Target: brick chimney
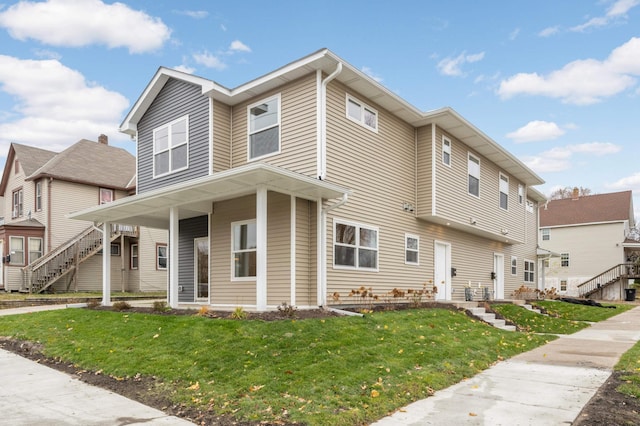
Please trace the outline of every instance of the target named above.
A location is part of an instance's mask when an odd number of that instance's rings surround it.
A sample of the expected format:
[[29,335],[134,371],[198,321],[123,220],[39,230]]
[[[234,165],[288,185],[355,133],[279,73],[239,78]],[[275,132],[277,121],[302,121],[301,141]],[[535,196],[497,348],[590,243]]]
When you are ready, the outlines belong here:
[[573,189],[572,196],[572,200],[578,200],[579,198],[579,191],[578,187],[574,187]]
[[98,142],[101,144],[108,145],[108,136],[107,136],[104,134],[100,134],[98,138]]

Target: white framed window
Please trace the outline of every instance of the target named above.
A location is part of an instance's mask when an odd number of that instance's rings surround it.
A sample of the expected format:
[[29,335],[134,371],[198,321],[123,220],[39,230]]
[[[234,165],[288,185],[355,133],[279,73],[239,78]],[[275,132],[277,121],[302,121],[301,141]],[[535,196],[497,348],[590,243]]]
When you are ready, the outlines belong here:
[[153,173],[154,177],[158,177],[188,168],[188,149],[189,133],[188,135],[189,123],[188,116],[184,116],[153,130],[153,156],[154,160],[153,167]]
[[534,204],[531,200],[527,200],[526,203],[526,208],[527,212],[532,213],[534,212]]
[[35,183],[35,211],[41,211],[42,209],[42,180],[40,180]]
[[231,248],[232,280],[237,281],[243,281],[254,280],[256,276],[257,262],[257,243],[256,220],[252,220],[235,222],[231,223]]
[[509,177],[501,173],[499,175],[499,202],[500,208],[505,209],[503,210],[508,210],[508,204],[509,182]]
[[535,264],[533,261],[525,260],[524,263],[524,281],[528,283],[533,283],[535,278]]
[[334,268],[357,269],[376,271],[378,270],[378,228],[366,225],[334,219]]
[[442,161],[444,165],[451,166],[451,140],[444,136],[442,138]]
[[281,105],[280,94],[248,106],[248,159],[253,160],[279,153],[280,151],[280,117]]
[[156,270],[166,270],[168,265],[168,253],[167,246],[163,244],[156,244]]
[[469,153],[468,156],[468,193],[477,197],[479,197],[480,191],[480,159]]
[[31,263],[43,256],[43,239],[35,237],[28,237],[29,257],[29,263]]
[[550,240],[550,229],[548,228],[542,228],[541,231],[541,236],[543,241],[547,241]]
[[419,236],[407,234],[405,234],[405,264],[418,265],[419,263]]
[[560,283],[560,291],[565,292],[567,291],[567,280],[561,280]]
[[519,184],[518,187],[518,202],[519,204],[523,204],[524,202],[524,186],[521,184]]
[[12,192],[12,218],[23,217],[23,189],[21,188]]
[[130,269],[135,270],[137,270],[139,266],[139,259],[138,244],[131,244],[130,249]]
[[113,189],[101,188],[99,190],[99,202],[101,205],[104,204],[111,202],[114,200],[114,193]]
[[376,132],[378,131],[378,111],[353,97],[347,94],[346,97],[346,114],[348,118]]
[[15,265],[25,265],[25,260],[24,243],[25,245],[24,237],[10,236],[10,264]]
[[569,253],[561,253],[561,267],[569,267],[570,265],[570,258]]
[[511,275],[513,276],[517,276],[517,257],[515,256],[511,256]]

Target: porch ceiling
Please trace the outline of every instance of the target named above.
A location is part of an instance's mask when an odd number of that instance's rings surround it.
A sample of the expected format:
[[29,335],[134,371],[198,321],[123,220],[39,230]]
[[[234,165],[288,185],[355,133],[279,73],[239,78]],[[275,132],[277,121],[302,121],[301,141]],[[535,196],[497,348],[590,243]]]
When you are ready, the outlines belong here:
[[346,188],[264,163],[254,163],[200,178],[117,200],[109,203],[69,214],[68,218],[89,221],[96,223],[111,222],[145,226],[164,229],[169,229],[169,212],[172,207],[179,207],[179,218],[184,219],[205,214],[211,212],[213,202],[224,200],[255,193],[258,186],[263,185],[269,190],[291,194],[311,200],[340,198],[351,191]]

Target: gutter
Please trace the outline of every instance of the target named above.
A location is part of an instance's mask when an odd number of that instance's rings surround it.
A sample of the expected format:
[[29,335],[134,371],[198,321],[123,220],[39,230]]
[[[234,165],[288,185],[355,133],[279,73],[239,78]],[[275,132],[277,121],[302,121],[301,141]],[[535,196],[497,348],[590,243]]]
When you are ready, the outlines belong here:
[[327,135],[326,124],[326,90],[329,82],[336,78],[341,72],[343,67],[342,63],[338,61],[335,71],[328,76],[322,81],[320,91],[320,115],[319,119],[320,123],[319,157],[320,163],[318,173],[318,178],[323,181],[326,177],[326,145],[327,147],[326,139]]

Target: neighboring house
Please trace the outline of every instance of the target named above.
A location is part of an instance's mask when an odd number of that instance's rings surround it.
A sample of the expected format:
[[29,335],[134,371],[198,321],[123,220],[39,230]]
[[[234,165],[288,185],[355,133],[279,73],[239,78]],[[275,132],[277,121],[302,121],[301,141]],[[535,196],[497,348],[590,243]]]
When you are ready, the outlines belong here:
[[[547,260],[544,279],[546,288],[555,288],[562,294],[574,296],[587,296],[590,291],[604,287],[607,283],[615,284],[620,276],[627,273],[627,265],[621,266],[638,258],[637,249],[632,246],[638,242],[628,239],[635,224],[631,191],[581,196],[575,188],[572,198],[551,200],[540,207],[540,247],[555,254]],[[627,282],[623,282],[622,286],[613,286],[595,297],[610,299],[620,299]],[[580,285],[592,280],[594,286]],[[604,272],[607,277],[600,277]]]
[[[0,226],[0,252],[4,260],[0,265],[0,287],[7,291],[77,291],[100,290],[102,286],[102,232],[91,222],[72,220],[66,217],[70,212],[126,198],[134,189],[135,158],[125,150],[108,145],[108,137],[101,135],[98,142],[81,140],[60,153],[14,143],[10,145],[0,185],[0,195],[5,198],[4,221]],[[113,290],[144,291],[166,289],[166,264],[158,270],[155,251],[160,251],[166,261],[166,231],[132,226],[115,225],[109,234]]]
[[231,90],[210,80],[160,67],[120,127],[137,141],[137,195],[72,214],[74,218],[96,222],[157,226],[169,230],[169,303],[173,306],[201,304],[222,308],[274,309],[283,302],[303,308],[345,303],[351,290],[364,286],[383,298],[394,288],[401,290],[437,287],[437,300],[463,299],[466,285],[486,286],[494,298],[504,299],[523,284],[537,288],[537,206],[545,198],[532,187],[544,182],[523,163],[449,107],[423,113],[326,48]]

